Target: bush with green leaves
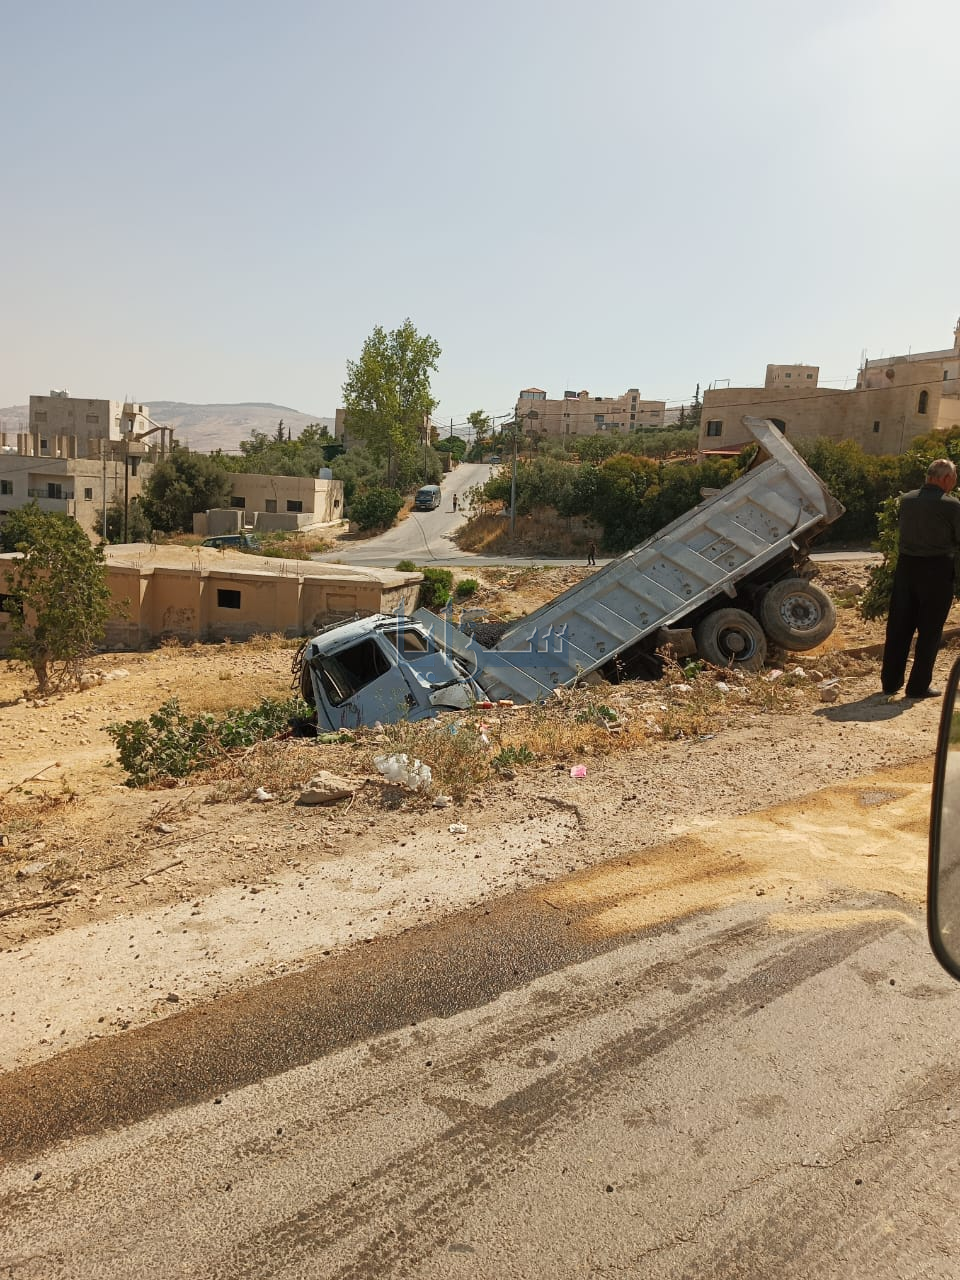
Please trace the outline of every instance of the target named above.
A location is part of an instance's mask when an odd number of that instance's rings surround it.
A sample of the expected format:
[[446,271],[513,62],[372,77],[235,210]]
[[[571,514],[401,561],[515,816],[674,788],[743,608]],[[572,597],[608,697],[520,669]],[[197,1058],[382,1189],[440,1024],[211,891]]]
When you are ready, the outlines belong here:
[[367,490],[356,495],[351,503],[349,513],[350,517],[362,531],[368,531],[387,528],[393,524],[403,504],[403,498],[397,490],[388,488],[377,488]]
[[11,658],[30,664],[41,694],[77,679],[85,661],[103,640],[111,609],[111,598],[102,546],[93,546],[82,528],[68,516],[41,511],[35,502],[16,512],[4,531],[18,539],[12,548],[21,554],[9,564],[3,607],[9,617],[11,636],[8,652]]
[[466,599],[476,594],[479,589],[479,582],[471,578],[465,578],[458,583],[455,590],[455,594],[458,599]]
[[418,566],[412,560],[404,559],[397,563],[395,567],[396,571],[401,572],[414,572],[418,571]]
[[423,575],[423,581],[420,586],[419,601],[420,606],[427,608],[436,608],[445,605],[450,596],[453,585],[453,575],[451,571],[446,569],[430,567],[423,567],[419,570]]
[[147,718],[114,723],[107,726],[106,731],[117,747],[121,765],[127,773],[127,786],[138,787],[159,784],[182,777],[212,764],[234,751],[273,737],[287,728],[291,718],[307,718],[312,710],[301,698],[264,699],[255,708],[233,708],[218,718],[209,713],[186,714],[176,698],[169,699]]

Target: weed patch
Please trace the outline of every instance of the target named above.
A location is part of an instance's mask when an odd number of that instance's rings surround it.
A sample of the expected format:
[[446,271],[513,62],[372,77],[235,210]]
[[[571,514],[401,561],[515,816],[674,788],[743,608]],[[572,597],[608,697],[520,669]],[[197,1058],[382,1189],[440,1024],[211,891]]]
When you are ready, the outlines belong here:
[[234,708],[218,718],[208,712],[191,715],[182,712],[177,698],[165,702],[148,718],[110,724],[105,730],[117,748],[121,764],[127,774],[127,785],[136,787],[160,784],[186,776],[233,752],[243,749],[286,730],[291,716],[305,716],[310,710],[301,699],[264,700],[252,709]]

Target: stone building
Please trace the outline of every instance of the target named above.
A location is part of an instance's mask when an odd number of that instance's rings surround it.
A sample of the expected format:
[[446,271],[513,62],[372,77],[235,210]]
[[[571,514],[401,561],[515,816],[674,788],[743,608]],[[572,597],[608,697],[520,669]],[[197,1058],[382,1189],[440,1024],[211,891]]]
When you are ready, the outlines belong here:
[[263,532],[283,530],[290,531],[337,523],[343,519],[343,484],[326,469],[319,477],[279,476],[250,473],[230,473],[231,498],[229,508],[215,509],[194,516],[194,532],[205,536],[252,530]]
[[900,454],[920,435],[960,426],[960,325],[958,321],[952,348],[863,361],[854,389],[819,387],[819,368],[809,365],[768,365],[764,387],[714,388],[704,392],[698,445],[701,455],[737,453],[751,439],[741,420],[746,415],[768,418],[793,441],[822,437],[837,440],[854,440],[869,454]]
[[[421,573],[362,568],[309,561],[286,560],[194,547],[141,545],[106,547],[107,582],[113,604],[105,638],[109,647],[135,650],[169,637],[185,642],[248,638],[251,634],[281,632],[291,636],[312,634],[326,624],[368,614],[415,609]],[[10,567],[17,556],[0,553],[0,598],[4,592]],[[0,654],[9,642],[10,630],[6,614],[0,609]]]
[[515,409],[517,419],[525,422],[525,430],[553,438],[562,438],[606,432],[625,433],[645,427],[663,428],[666,406],[663,400],[642,399],[638,389],[632,388],[619,397],[591,396],[588,391],[565,392],[562,399],[548,399],[545,391],[537,388],[526,388],[519,393]]
[[138,496],[153,464],[174,445],[172,429],[151,422],[148,407],[135,402],[70,397],[66,391],[51,391],[48,396],[30,396],[27,431],[5,434],[0,444],[0,521],[12,511],[35,500],[42,510],[70,515],[93,537],[99,534],[104,509],[115,503],[121,505]]

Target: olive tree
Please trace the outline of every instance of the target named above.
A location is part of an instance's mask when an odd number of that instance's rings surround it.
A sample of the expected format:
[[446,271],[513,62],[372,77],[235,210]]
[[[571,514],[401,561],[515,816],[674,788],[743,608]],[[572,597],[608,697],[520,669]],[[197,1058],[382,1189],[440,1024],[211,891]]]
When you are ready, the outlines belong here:
[[78,679],[84,661],[103,640],[111,602],[102,547],[92,545],[80,525],[64,515],[43,512],[35,505],[18,513],[20,540],[14,549],[21,555],[9,562],[2,606],[10,618],[11,638],[9,657],[31,665],[41,694]]

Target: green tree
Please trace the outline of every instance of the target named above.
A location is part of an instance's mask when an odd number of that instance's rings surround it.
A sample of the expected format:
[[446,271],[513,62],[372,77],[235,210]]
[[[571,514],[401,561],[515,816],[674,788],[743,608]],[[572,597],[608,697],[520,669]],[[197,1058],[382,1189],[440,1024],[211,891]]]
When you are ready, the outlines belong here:
[[163,461],[156,465],[146,485],[142,499],[143,511],[153,528],[162,532],[192,531],[194,513],[227,505],[230,489],[229,472],[219,459],[177,446]]
[[[147,542],[151,540],[152,529],[139,498],[135,497],[128,503],[126,537],[127,542]],[[122,503],[116,501],[107,507],[106,520],[106,543],[117,544],[124,542],[124,509]],[[103,513],[101,509],[97,514],[97,528],[101,529],[103,525]]]
[[343,386],[346,428],[363,442],[374,458],[387,463],[388,480],[392,481],[422,446],[425,422],[437,403],[431,393],[430,372],[436,370],[441,350],[437,341],[428,335],[421,336],[408,317],[398,329],[388,332],[378,325],[364,343],[359,360],[347,362],[347,378]]
[[467,420],[473,431],[476,442],[481,443],[491,433],[491,424],[489,416],[485,414],[483,410],[478,409],[471,412],[467,415]]
[[394,489],[386,488],[367,489],[355,497],[350,507],[350,517],[363,532],[386,528],[392,525],[403,504],[402,495]]
[[79,677],[84,661],[102,640],[111,608],[102,546],[93,546],[80,526],[73,520],[58,514],[43,513],[35,504],[18,512],[20,558],[11,561],[3,607],[10,617],[11,637],[9,656],[32,666],[41,695]]

